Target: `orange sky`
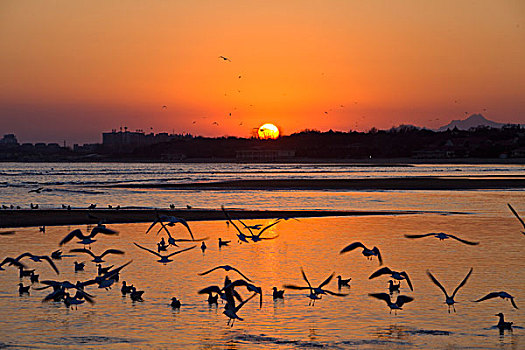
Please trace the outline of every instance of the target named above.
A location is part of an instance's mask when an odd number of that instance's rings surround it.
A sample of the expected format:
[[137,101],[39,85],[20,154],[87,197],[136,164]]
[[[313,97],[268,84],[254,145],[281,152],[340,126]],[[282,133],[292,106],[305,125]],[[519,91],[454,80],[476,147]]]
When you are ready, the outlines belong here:
[[[489,119],[501,122],[525,123],[525,3],[521,1],[357,1],[346,0],[242,1],[215,0],[187,1],[35,1],[5,0],[0,3],[0,134],[15,133],[21,142],[101,142],[101,132],[124,126],[128,128],[212,136],[230,135],[248,137],[254,127],[270,121],[278,126],[285,135],[305,129],[367,130],[371,127],[386,128],[404,123],[435,128],[479,111]],[[231,62],[220,60],[220,54],[230,58]]]

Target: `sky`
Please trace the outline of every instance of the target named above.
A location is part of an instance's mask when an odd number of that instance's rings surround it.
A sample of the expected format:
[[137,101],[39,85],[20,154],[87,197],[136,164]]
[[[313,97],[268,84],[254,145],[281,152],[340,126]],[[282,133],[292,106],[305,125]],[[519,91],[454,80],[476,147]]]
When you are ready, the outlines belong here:
[[37,1],[3,0],[0,5],[0,135],[14,133],[20,142],[96,143],[102,140],[101,133],[124,127],[131,131],[189,133],[194,135],[251,137],[253,129],[265,123],[273,123],[286,135],[307,129],[348,131],[353,130],[366,131],[373,127],[384,129],[403,124],[435,128],[477,112],[496,122],[525,123],[525,1],[411,1],[295,0],[95,1]]

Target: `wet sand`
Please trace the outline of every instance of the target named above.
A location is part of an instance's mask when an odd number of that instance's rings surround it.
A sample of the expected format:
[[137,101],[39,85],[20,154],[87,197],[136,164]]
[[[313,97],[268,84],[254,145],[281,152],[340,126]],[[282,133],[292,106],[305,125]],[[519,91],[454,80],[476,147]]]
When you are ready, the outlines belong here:
[[351,179],[294,179],[254,180],[241,180],[217,182],[207,182],[180,184],[119,184],[108,187],[131,188],[177,190],[331,190],[448,190],[498,189],[525,188],[525,178],[509,175],[510,176],[457,177],[419,177],[397,178]]
[[[61,209],[41,209],[36,210],[0,210],[0,228],[32,227],[41,226],[75,225],[86,224],[96,224],[100,221],[107,223],[126,223],[151,222],[155,219],[157,214],[174,216],[189,221],[218,220],[226,220],[224,213],[219,209],[184,209],[176,210],[132,209],[102,209],[98,210],[78,209],[67,210]],[[275,211],[269,210],[260,211],[252,210],[228,209],[229,216],[236,219],[261,219],[319,217],[334,216],[393,215],[405,215],[423,213],[418,211],[345,211],[323,210],[279,210]]]

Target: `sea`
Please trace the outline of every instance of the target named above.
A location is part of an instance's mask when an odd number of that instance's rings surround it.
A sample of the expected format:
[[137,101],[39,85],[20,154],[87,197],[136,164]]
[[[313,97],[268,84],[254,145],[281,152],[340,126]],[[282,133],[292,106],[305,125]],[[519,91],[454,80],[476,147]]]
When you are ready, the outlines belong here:
[[[20,279],[16,268],[5,265],[0,274],[0,348],[17,349],[452,349],[525,349],[525,234],[525,229],[509,209],[508,202],[525,219],[525,189],[425,191],[417,190],[182,190],[114,187],[127,184],[168,184],[251,179],[332,179],[434,177],[525,177],[525,166],[506,164],[440,164],[368,165],[364,164],[106,163],[0,163],[0,205],[29,209],[31,203],[42,208],[86,208],[93,203],[99,208],[115,207],[126,208],[196,208],[217,209],[221,207],[264,210],[326,209],[394,212],[407,210],[420,212],[414,214],[284,219],[263,233],[263,237],[274,238],[254,243],[238,243],[236,227],[224,221],[192,221],[188,223],[196,238],[206,238],[207,249],[202,253],[199,242],[179,242],[179,247],[168,247],[168,253],[193,246],[197,248],[172,256],[169,264],[159,263],[156,255],[137,247],[134,243],[156,251],[156,243],[167,234],[154,229],[146,233],[152,223],[108,224],[118,235],[98,235],[89,249],[98,255],[110,248],[126,251],[124,255],[107,254],[103,266],[120,266],[131,261],[120,273],[120,281],[109,290],[88,285],[85,290],[94,296],[94,304],[84,303],[72,309],[59,302],[41,302],[51,291],[38,281],[33,284],[29,295],[18,295],[18,284],[31,285],[29,278]],[[88,254],[68,251],[82,246],[74,240],[59,247],[59,241],[75,228],[87,233],[94,226],[77,225],[73,226],[48,226],[43,234],[38,227],[14,228],[15,234],[0,235],[0,258],[15,257],[25,252],[43,256],[60,249],[65,256],[55,262],[61,274],[56,274],[46,262],[22,261],[38,274],[40,281],[85,281],[96,277],[97,267]],[[228,325],[223,302],[211,307],[199,290],[210,285],[222,286],[227,275],[232,281],[242,277],[234,271],[216,270],[203,276],[198,274],[223,265],[234,266],[263,290],[262,307],[257,297],[243,305],[233,326]],[[377,258],[367,259],[359,249],[341,254],[341,249],[354,242],[380,249],[384,267],[408,273],[414,291],[402,280],[400,294],[415,299],[392,313],[385,301],[372,298],[369,293],[388,293],[388,276],[369,278],[380,266]],[[306,290],[285,289],[284,300],[272,300],[272,286],[282,290],[285,284],[307,287],[302,270],[313,287],[334,276],[323,288],[346,296],[326,294],[312,306]],[[443,291],[432,283],[427,273],[431,272],[450,295],[472,268],[471,276],[455,295],[455,310],[448,311]],[[404,235],[444,232],[479,245],[468,245],[454,239],[440,240],[432,236],[412,240]],[[143,301],[133,301],[119,291],[122,280],[144,291]],[[478,302],[473,301],[499,290],[510,293],[519,309],[500,297]],[[500,332],[496,326],[500,311],[513,325],[513,330]],[[190,238],[187,230],[181,223],[168,228],[175,238]],[[275,221],[270,220],[242,220],[247,225],[269,225]],[[337,278],[351,278],[350,287],[338,288]],[[183,305],[177,310],[170,307],[171,297],[177,297]],[[86,263],[85,271],[74,272],[74,261]],[[236,288],[244,299],[252,294],[244,288]],[[232,241],[219,249],[218,238]]]

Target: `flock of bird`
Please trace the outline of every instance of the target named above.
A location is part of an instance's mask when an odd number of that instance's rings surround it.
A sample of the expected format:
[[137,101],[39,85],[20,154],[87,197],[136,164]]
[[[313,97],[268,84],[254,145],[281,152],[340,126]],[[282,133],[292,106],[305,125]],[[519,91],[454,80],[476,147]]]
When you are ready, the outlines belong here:
[[[5,257],[0,263],[0,271],[9,266],[18,268],[20,280],[18,291],[20,296],[30,293],[30,289],[41,290],[51,288],[52,292],[43,298],[43,302],[62,302],[69,308],[77,307],[85,302],[94,303],[94,296],[86,291],[85,287],[96,285],[101,289],[110,289],[120,278],[120,272],[133,261],[129,261],[117,267],[113,266],[102,267],[106,255],[124,255],[124,251],[117,249],[108,249],[102,252],[95,253],[92,247],[102,235],[118,235],[118,231],[108,228],[104,223],[99,223],[86,235],[79,228],[69,232],[58,244],[61,248],[74,239],[84,247],[69,249],[71,253],[86,254],[97,267],[97,275],[85,281],[70,282],[47,279],[40,281],[35,269],[28,269],[25,263],[27,259],[37,263],[46,262],[56,274],[61,274],[54,261],[76,255],[64,255],[60,249],[54,251],[49,255],[39,255],[28,252],[23,253],[16,257]],[[243,321],[239,314],[240,309],[255,297],[259,295],[259,307],[262,307],[263,295],[262,288],[254,284],[253,280],[232,265],[219,265],[200,273],[203,276],[222,270],[235,273],[240,278],[232,281],[226,274],[224,282],[202,288],[197,294],[208,295],[207,301],[210,306],[214,305],[218,306],[219,298],[223,301],[224,314],[228,319],[228,325],[233,326],[236,320]],[[362,255],[368,259],[377,258],[380,268],[370,275],[369,280],[385,276],[389,277],[387,292],[370,292],[368,296],[384,301],[393,314],[415,299],[411,296],[400,294],[400,285],[404,280],[411,291],[415,290],[407,272],[394,270],[383,265],[383,260],[379,247],[367,248],[362,242],[353,242],[341,249],[339,253],[344,254],[360,249]],[[151,232],[156,225],[160,226],[157,235],[164,231],[167,235],[167,244],[163,237],[157,245],[157,251],[134,242],[136,247],[155,256],[160,264],[167,264],[173,261],[173,256],[195,249],[195,245],[168,253],[169,246],[178,247],[178,242],[200,242],[203,254],[207,248],[205,242],[209,237],[195,238],[189,225],[184,219],[165,215],[157,215],[145,233]],[[350,287],[351,278],[337,277],[338,292],[332,291],[326,288],[336,274],[331,274],[318,285],[311,283],[302,267],[301,275],[306,285],[284,284],[285,289],[307,291],[306,296],[312,306],[325,295],[344,297],[350,293],[340,290]],[[232,219],[226,209],[222,207],[227,223],[235,228],[239,244],[246,243],[255,243],[265,240],[277,239],[278,235],[262,236],[268,230],[283,221],[294,218],[278,218],[268,225],[246,225],[241,219]],[[450,295],[433,273],[427,270],[428,277],[444,294],[449,313],[456,312],[455,301],[456,294],[467,282],[473,272],[472,267]],[[453,235],[441,232],[404,236],[409,239],[434,237],[440,240],[453,239],[461,243],[472,246],[478,245],[480,242],[471,242]],[[121,292],[123,296],[129,295],[131,300],[135,302],[143,301],[143,292],[122,280]],[[477,303],[496,298],[508,299],[514,308],[519,309],[513,296],[505,291],[495,291],[473,301]],[[168,228],[178,224],[184,226],[189,234],[189,238],[175,238]],[[499,321],[496,327],[501,331],[512,329],[512,322],[505,322],[503,313],[498,313]],[[273,286],[272,296],[274,300],[283,299],[285,291]],[[181,301],[173,296],[169,305],[177,310],[181,307]],[[84,271],[85,262],[74,261],[74,271]],[[511,211],[518,219],[525,229],[525,224],[513,207],[508,204]],[[226,241],[219,237],[218,248],[228,245],[232,241]],[[242,296],[238,289],[244,289],[251,294],[247,297]],[[2,231],[0,235],[11,235],[16,231]],[[31,284],[26,286],[23,281],[26,277],[30,278]],[[42,287],[31,287],[33,283],[39,283]]]

